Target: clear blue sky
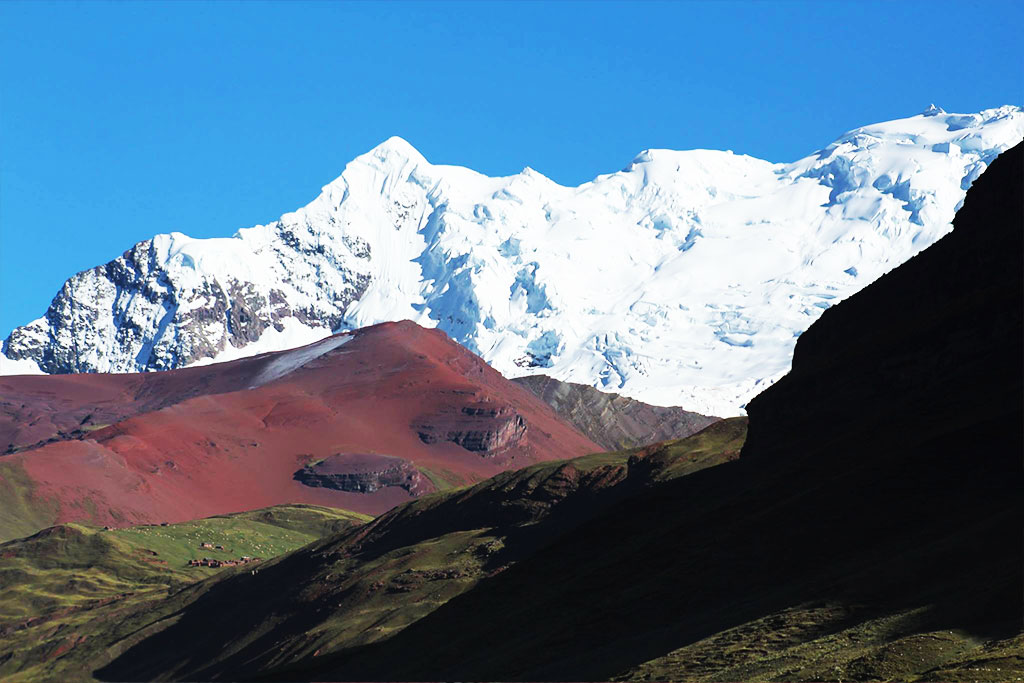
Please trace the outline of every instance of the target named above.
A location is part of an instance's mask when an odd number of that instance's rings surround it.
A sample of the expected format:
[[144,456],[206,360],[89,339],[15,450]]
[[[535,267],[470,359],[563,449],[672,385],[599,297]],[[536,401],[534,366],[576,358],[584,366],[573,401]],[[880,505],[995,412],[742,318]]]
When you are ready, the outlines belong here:
[[75,272],[106,262],[142,239],[174,229],[195,236],[224,236],[305,205],[355,157],[393,134],[406,138],[432,162],[466,165],[492,175],[515,173],[528,165],[566,185],[621,168],[642,148],[728,148],[777,162],[805,156],[852,127],[918,113],[932,101],[950,111],[971,111],[1024,101],[1020,32],[1024,15],[1021,2],[832,2],[493,3],[308,3],[0,3],[0,335],[42,314],[64,280]]

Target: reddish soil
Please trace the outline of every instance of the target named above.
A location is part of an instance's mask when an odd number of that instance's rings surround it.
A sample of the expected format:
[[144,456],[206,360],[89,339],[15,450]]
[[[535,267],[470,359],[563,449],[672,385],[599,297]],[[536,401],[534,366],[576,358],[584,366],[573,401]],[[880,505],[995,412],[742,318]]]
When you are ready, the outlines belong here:
[[290,502],[314,503],[378,514],[412,497],[400,486],[388,486],[367,494],[304,485],[293,476],[311,462],[346,453],[387,455],[404,459],[429,478],[455,484],[468,483],[535,462],[573,457],[601,450],[528,391],[511,382],[441,332],[402,322],[374,326],[295,350],[262,355],[229,363],[157,373],[122,375],[21,376],[0,378],[0,448],[10,443],[0,461],[20,464],[34,483],[36,500],[59,502],[57,522],[79,520],[102,524],[172,522]]

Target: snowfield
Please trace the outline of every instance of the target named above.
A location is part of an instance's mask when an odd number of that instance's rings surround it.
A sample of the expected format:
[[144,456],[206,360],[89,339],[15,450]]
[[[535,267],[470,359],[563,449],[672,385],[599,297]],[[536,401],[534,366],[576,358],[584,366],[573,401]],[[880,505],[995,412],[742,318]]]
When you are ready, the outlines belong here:
[[311,203],[271,224],[240,230],[232,238],[192,239],[183,234],[157,235],[111,262],[68,279],[44,317],[14,331],[4,343],[0,372],[125,372],[182,367],[308,344],[338,331],[401,318],[440,328],[508,376],[542,373],[655,403],[723,416],[741,414],[746,401],[788,371],[797,337],[824,311],[946,235],[969,186],[998,154],[1024,139],[1024,109],[1006,106],[973,114],[948,114],[933,106],[918,116],[857,128],[806,158],[785,165],[720,151],[647,150],[622,169],[576,187],[560,186],[529,167],[517,175],[493,179],[462,167],[432,165],[401,138],[392,138],[350,163]]

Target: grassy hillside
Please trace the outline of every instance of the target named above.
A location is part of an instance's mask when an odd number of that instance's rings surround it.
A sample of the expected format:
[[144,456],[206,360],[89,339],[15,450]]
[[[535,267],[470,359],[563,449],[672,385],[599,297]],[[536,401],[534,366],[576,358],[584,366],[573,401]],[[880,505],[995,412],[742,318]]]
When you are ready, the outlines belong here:
[[[474,486],[428,496],[401,507],[364,526],[353,527],[250,569],[226,570],[189,585],[161,587],[86,608],[77,620],[29,627],[29,643],[46,633],[45,647],[26,648],[20,659],[0,664],[0,675],[18,680],[58,680],[75,674],[101,680],[343,680],[462,679],[563,680],[576,674],[590,680],[1004,680],[1021,672],[1019,639],[981,624],[998,612],[1013,568],[1000,573],[971,556],[952,562],[966,535],[982,548],[1005,526],[998,514],[985,525],[953,530],[941,524],[928,533],[878,533],[867,553],[862,539],[839,526],[837,512],[856,524],[845,489],[875,475],[871,467],[831,482],[799,461],[795,467],[735,460],[745,435],[745,419],[722,421],[691,438],[638,450],[602,454],[505,473]],[[937,609],[933,600],[962,578],[970,586],[953,605]],[[916,579],[939,561],[946,563],[939,585]],[[901,599],[880,609],[878,596],[897,596]],[[978,571],[987,572],[987,583],[972,579]],[[104,532],[119,541],[125,532]],[[193,538],[195,527],[180,532]]]
[[33,495],[35,485],[19,462],[0,457],[0,499],[3,503],[0,507],[0,542],[23,537],[48,526],[52,523],[59,511],[53,502],[40,500]]
[[[497,576],[547,542],[618,501],[657,483],[737,457],[743,441],[745,419],[727,420],[692,438],[651,447],[538,465],[500,475],[472,487],[446,491],[406,504],[365,527],[352,527],[259,566],[216,571],[183,567],[189,558],[214,554],[196,547],[201,541],[224,545],[231,555],[256,554],[313,539],[308,531],[322,532],[333,514],[346,521],[346,513],[301,506],[282,507],[164,527],[154,526],[104,531],[69,524],[2,547],[28,550],[33,558],[60,556],[65,566],[51,566],[51,561],[9,558],[3,562],[33,565],[9,600],[24,613],[42,614],[44,619],[18,625],[15,617],[5,619],[13,653],[0,654],[0,676],[17,680],[50,680],[89,673],[133,647],[150,648],[149,636],[171,638],[140,659],[146,670],[110,676],[133,678],[204,678],[216,675],[217,667],[288,667],[303,659],[369,644],[399,632],[490,577]],[[81,573],[66,565],[95,567],[97,585],[84,590]],[[47,598],[30,602],[25,594],[44,593]]]
[[[220,571],[253,571],[259,564],[246,565],[235,570],[188,566],[188,560],[205,557],[228,559],[245,555],[269,559],[303,546],[323,536],[366,523],[372,518],[347,511],[307,505],[288,505],[166,526],[144,526],[108,530],[71,523],[49,528],[29,537],[0,544],[0,676],[5,680],[77,680],[84,672],[65,654],[73,649],[91,653],[106,647],[102,636],[110,621],[154,601],[158,601]],[[200,548],[200,543],[223,546],[223,550]]]

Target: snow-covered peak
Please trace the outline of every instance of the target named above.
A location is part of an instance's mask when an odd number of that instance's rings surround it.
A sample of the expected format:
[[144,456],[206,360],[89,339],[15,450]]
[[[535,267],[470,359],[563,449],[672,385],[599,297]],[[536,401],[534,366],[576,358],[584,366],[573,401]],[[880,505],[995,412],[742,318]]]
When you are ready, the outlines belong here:
[[519,175],[528,178],[551,183],[555,183],[553,181],[543,174],[529,166],[525,166]]
[[420,162],[426,161],[422,155],[406,140],[398,136],[392,136],[375,147],[362,157],[371,156],[385,162],[396,160],[403,162],[411,161]]
[[334,181],[331,185],[343,182],[364,173],[367,168],[374,173],[379,173],[384,177],[402,180],[418,167],[430,165],[424,157],[409,143],[401,137],[393,136],[378,145],[368,152],[355,158],[352,162],[348,164],[340,177]]
[[562,186],[529,167],[515,175],[493,178],[462,167],[431,164],[404,139],[393,137],[353,161],[310,203],[270,224],[240,230],[231,238],[196,240],[178,232],[144,241],[117,260],[69,279],[43,318],[14,331],[5,343],[0,371],[23,371],[27,362],[48,372],[154,370],[207,362],[310,343],[337,331],[401,318],[440,328],[509,376],[538,372],[615,391],[645,401],[719,415],[737,414],[747,400],[788,370],[795,339],[824,311],[946,234],[967,189],[995,156],[1024,138],[1024,109],[1007,106],[970,114],[946,113],[934,107],[917,116],[855,128],[806,158],[783,164],[716,150],[645,150],[623,169],[575,187]]
[[922,113],[911,117],[857,127],[841,136],[823,151],[829,150],[845,143],[860,142],[861,146],[869,147],[882,143],[922,147],[950,144],[975,150],[985,147],[987,143],[999,141],[1019,130],[1023,107],[1009,105],[969,114],[947,113],[933,105]]

